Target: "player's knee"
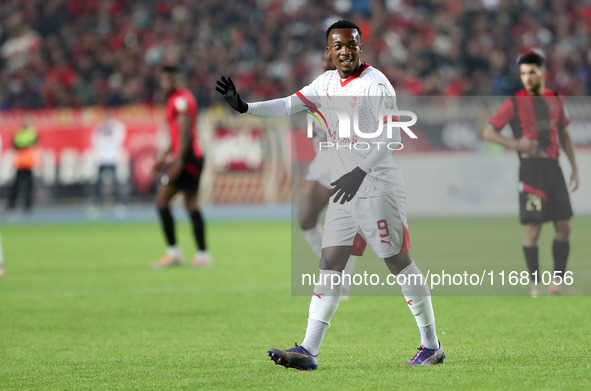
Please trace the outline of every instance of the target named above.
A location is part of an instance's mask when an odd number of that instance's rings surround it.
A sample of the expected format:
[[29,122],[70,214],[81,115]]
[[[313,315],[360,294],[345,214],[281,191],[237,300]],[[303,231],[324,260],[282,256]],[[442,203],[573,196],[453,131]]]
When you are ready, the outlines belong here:
[[188,212],[188,213],[192,213],[198,210],[198,206],[197,202],[186,202],[185,205],[185,207]]
[[563,241],[568,240],[571,230],[571,225],[570,221],[564,221],[566,222],[557,223],[556,226],[556,239]]
[[197,193],[190,192],[186,192],[184,195],[184,202],[186,210],[190,213],[194,212],[194,211],[198,210],[198,198]]
[[538,239],[541,232],[541,225],[539,224],[529,224],[525,226],[525,232],[524,245],[530,247],[536,246],[537,244]]
[[395,275],[399,273],[405,268],[412,263],[412,259],[408,252],[403,252],[391,257],[385,258],[384,260],[387,266],[391,273]]
[[341,265],[333,260],[321,258],[319,268],[323,270],[330,270],[338,272],[342,272],[344,269],[344,265]]
[[156,197],[155,202],[157,209],[160,210],[165,209],[169,207],[168,202],[162,197]]
[[324,249],[320,261],[319,268],[323,270],[331,270],[341,272],[345,269],[347,262],[349,256],[333,253],[329,251],[324,251]]

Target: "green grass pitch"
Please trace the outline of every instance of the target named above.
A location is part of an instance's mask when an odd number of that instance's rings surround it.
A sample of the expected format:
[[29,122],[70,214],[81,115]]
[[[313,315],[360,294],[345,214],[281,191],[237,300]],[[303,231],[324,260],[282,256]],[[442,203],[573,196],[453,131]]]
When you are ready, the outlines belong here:
[[[354,297],[342,302],[321,348],[318,371],[303,372],[272,365],[265,353],[268,347],[286,348],[302,340],[306,322],[309,297],[290,297],[290,222],[214,222],[209,225],[209,240],[215,266],[203,270],[185,266],[158,271],[149,267],[163,250],[163,240],[157,223],[22,225],[0,226],[7,273],[0,278],[0,389],[177,389],[198,390],[221,389],[340,390],[344,389],[591,390],[591,297],[542,297],[534,299],[524,296],[434,297],[438,333],[448,355],[444,364],[431,367],[402,367],[415,352],[420,340],[415,322],[401,297]],[[418,264],[440,262],[460,269],[461,264],[480,262],[488,268],[493,261],[523,263],[520,246],[521,228],[515,219],[411,219],[412,253]],[[591,218],[575,218],[570,263],[583,281],[589,277]],[[543,231],[540,250],[542,267],[550,268],[551,226]],[[176,227],[186,259],[195,249],[186,222]]]

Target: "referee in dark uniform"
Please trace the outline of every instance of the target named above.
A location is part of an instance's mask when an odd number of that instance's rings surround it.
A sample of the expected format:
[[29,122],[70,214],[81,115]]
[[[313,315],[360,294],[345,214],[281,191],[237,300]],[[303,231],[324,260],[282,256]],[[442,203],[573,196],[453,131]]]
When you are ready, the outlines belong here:
[[[483,132],[483,138],[488,141],[497,143],[509,149],[516,149],[520,158],[519,186],[520,221],[525,227],[523,250],[532,279],[531,296],[536,297],[542,294],[537,244],[543,223],[550,221],[554,222],[555,232],[552,250],[554,261],[554,272],[552,282],[548,287],[550,294],[564,295],[572,292],[567,285],[561,282],[565,272],[569,251],[570,220],[573,215],[567,187],[558,161],[559,145],[562,146],[572,168],[570,179],[573,191],[577,189],[579,184],[578,173],[573,142],[567,127],[569,119],[565,112],[563,96],[545,87],[545,59],[543,54],[537,51],[531,51],[521,56],[518,61],[520,75],[524,88],[504,101]],[[515,138],[504,138],[499,132],[509,122]],[[538,284],[532,283],[537,280]]]

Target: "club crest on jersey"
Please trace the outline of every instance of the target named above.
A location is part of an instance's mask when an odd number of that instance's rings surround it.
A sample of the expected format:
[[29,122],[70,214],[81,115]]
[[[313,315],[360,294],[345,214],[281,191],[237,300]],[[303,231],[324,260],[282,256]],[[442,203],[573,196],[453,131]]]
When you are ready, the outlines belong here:
[[390,94],[389,94],[385,89],[383,93],[384,101],[384,106],[386,110],[394,110],[395,108],[394,99],[392,95]]
[[187,100],[183,97],[178,97],[174,100],[174,104],[177,111],[181,113],[185,112],[188,108],[188,104]]

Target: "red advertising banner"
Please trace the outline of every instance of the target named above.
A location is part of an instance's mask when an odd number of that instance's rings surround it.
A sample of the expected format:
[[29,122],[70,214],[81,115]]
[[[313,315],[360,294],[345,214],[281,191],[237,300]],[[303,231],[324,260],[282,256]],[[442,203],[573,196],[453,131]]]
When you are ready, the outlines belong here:
[[[12,164],[12,142],[15,132],[26,123],[36,128],[39,135],[39,154],[37,174],[46,185],[64,185],[88,181],[93,177],[91,157],[92,151],[91,138],[94,127],[106,118],[106,110],[100,106],[81,109],[53,109],[1,112],[0,117],[0,173],[0,185],[5,185],[10,178],[8,166]],[[152,180],[150,170],[155,157],[158,130],[164,123],[164,108],[143,105],[109,109],[115,118],[124,124],[126,131],[124,146],[127,162],[131,171],[133,185],[139,193],[148,191]]]

